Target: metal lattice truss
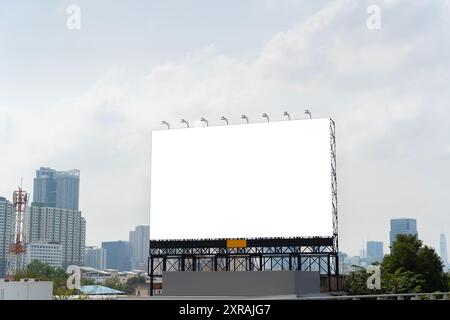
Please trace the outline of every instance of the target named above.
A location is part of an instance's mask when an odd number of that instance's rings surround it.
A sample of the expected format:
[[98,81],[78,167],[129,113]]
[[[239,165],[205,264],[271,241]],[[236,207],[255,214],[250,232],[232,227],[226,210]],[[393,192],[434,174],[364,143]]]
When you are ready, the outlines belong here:
[[170,253],[160,249],[158,253],[153,253],[149,259],[149,274],[155,276],[162,276],[162,271],[268,271],[288,271],[318,271],[322,274],[336,274],[336,254],[323,247],[317,249],[309,248],[295,248],[286,247],[282,248],[252,248],[228,250],[207,248],[197,248],[186,250],[170,250]]
[[333,227],[334,249],[335,252],[338,252],[338,209],[337,190],[336,155],[336,141],[335,126],[335,122],[330,118],[330,134],[331,172],[331,179],[332,201],[332,211]]

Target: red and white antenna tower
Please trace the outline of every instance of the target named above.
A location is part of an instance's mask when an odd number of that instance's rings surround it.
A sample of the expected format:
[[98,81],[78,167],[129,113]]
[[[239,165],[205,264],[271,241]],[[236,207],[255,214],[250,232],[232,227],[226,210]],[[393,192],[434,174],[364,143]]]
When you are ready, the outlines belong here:
[[24,229],[24,217],[28,200],[28,193],[22,189],[21,185],[13,194],[14,213],[14,238],[9,247],[9,277],[13,279],[17,272],[22,266],[26,250],[26,239]]

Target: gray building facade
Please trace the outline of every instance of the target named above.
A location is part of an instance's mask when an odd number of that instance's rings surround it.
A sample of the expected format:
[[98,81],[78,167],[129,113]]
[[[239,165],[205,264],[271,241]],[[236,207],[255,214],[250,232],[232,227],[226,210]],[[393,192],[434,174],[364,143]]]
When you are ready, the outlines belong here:
[[80,211],[60,208],[52,208],[34,204],[27,208],[27,212],[25,222],[25,233],[29,242],[41,241],[54,242],[59,242],[62,246],[63,269],[67,268],[67,266],[72,265],[84,266],[85,252],[86,222]]
[[129,240],[131,248],[131,257],[132,269],[136,269],[146,271],[148,262],[149,250],[149,237],[150,229],[148,225],[141,225],[136,227],[134,231],[129,231]]
[[130,271],[132,266],[131,255],[131,247],[129,241],[113,241],[109,242],[102,242],[102,248],[106,250],[106,269],[113,269],[121,271]]
[[13,239],[15,226],[14,225],[14,208],[13,204],[4,197],[0,197],[0,278],[7,276],[7,265],[9,253],[9,245]]
[[102,270],[106,269],[107,250],[103,248],[99,248],[92,246],[88,246],[86,247],[85,256],[85,265],[86,267],[90,267],[98,270]]
[[67,171],[58,171],[50,168],[42,167],[36,171],[36,176],[34,179],[33,202],[41,204],[46,207],[70,209],[75,210],[79,210],[79,193],[80,171],[75,169]]

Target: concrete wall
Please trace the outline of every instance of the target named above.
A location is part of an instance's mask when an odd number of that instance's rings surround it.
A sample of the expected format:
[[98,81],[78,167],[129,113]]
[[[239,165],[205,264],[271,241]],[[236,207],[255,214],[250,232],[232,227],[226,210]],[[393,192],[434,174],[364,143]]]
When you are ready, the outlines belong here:
[[49,281],[29,282],[19,282],[15,281],[7,282],[0,282],[0,300],[52,300],[53,296],[52,292],[53,290],[53,282]]
[[318,272],[295,271],[286,271],[220,272],[191,272],[163,272],[163,283],[162,294],[165,296],[257,296],[280,295],[287,295],[296,294],[296,295],[320,293],[320,276]]

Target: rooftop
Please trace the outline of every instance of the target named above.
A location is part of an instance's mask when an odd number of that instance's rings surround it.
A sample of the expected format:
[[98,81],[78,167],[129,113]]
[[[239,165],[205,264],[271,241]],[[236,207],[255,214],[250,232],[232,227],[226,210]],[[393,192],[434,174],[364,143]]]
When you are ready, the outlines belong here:
[[99,285],[86,285],[80,287],[80,291],[84,294],[93,295],[119,295],[124,294],[124,292],[107,287]]

